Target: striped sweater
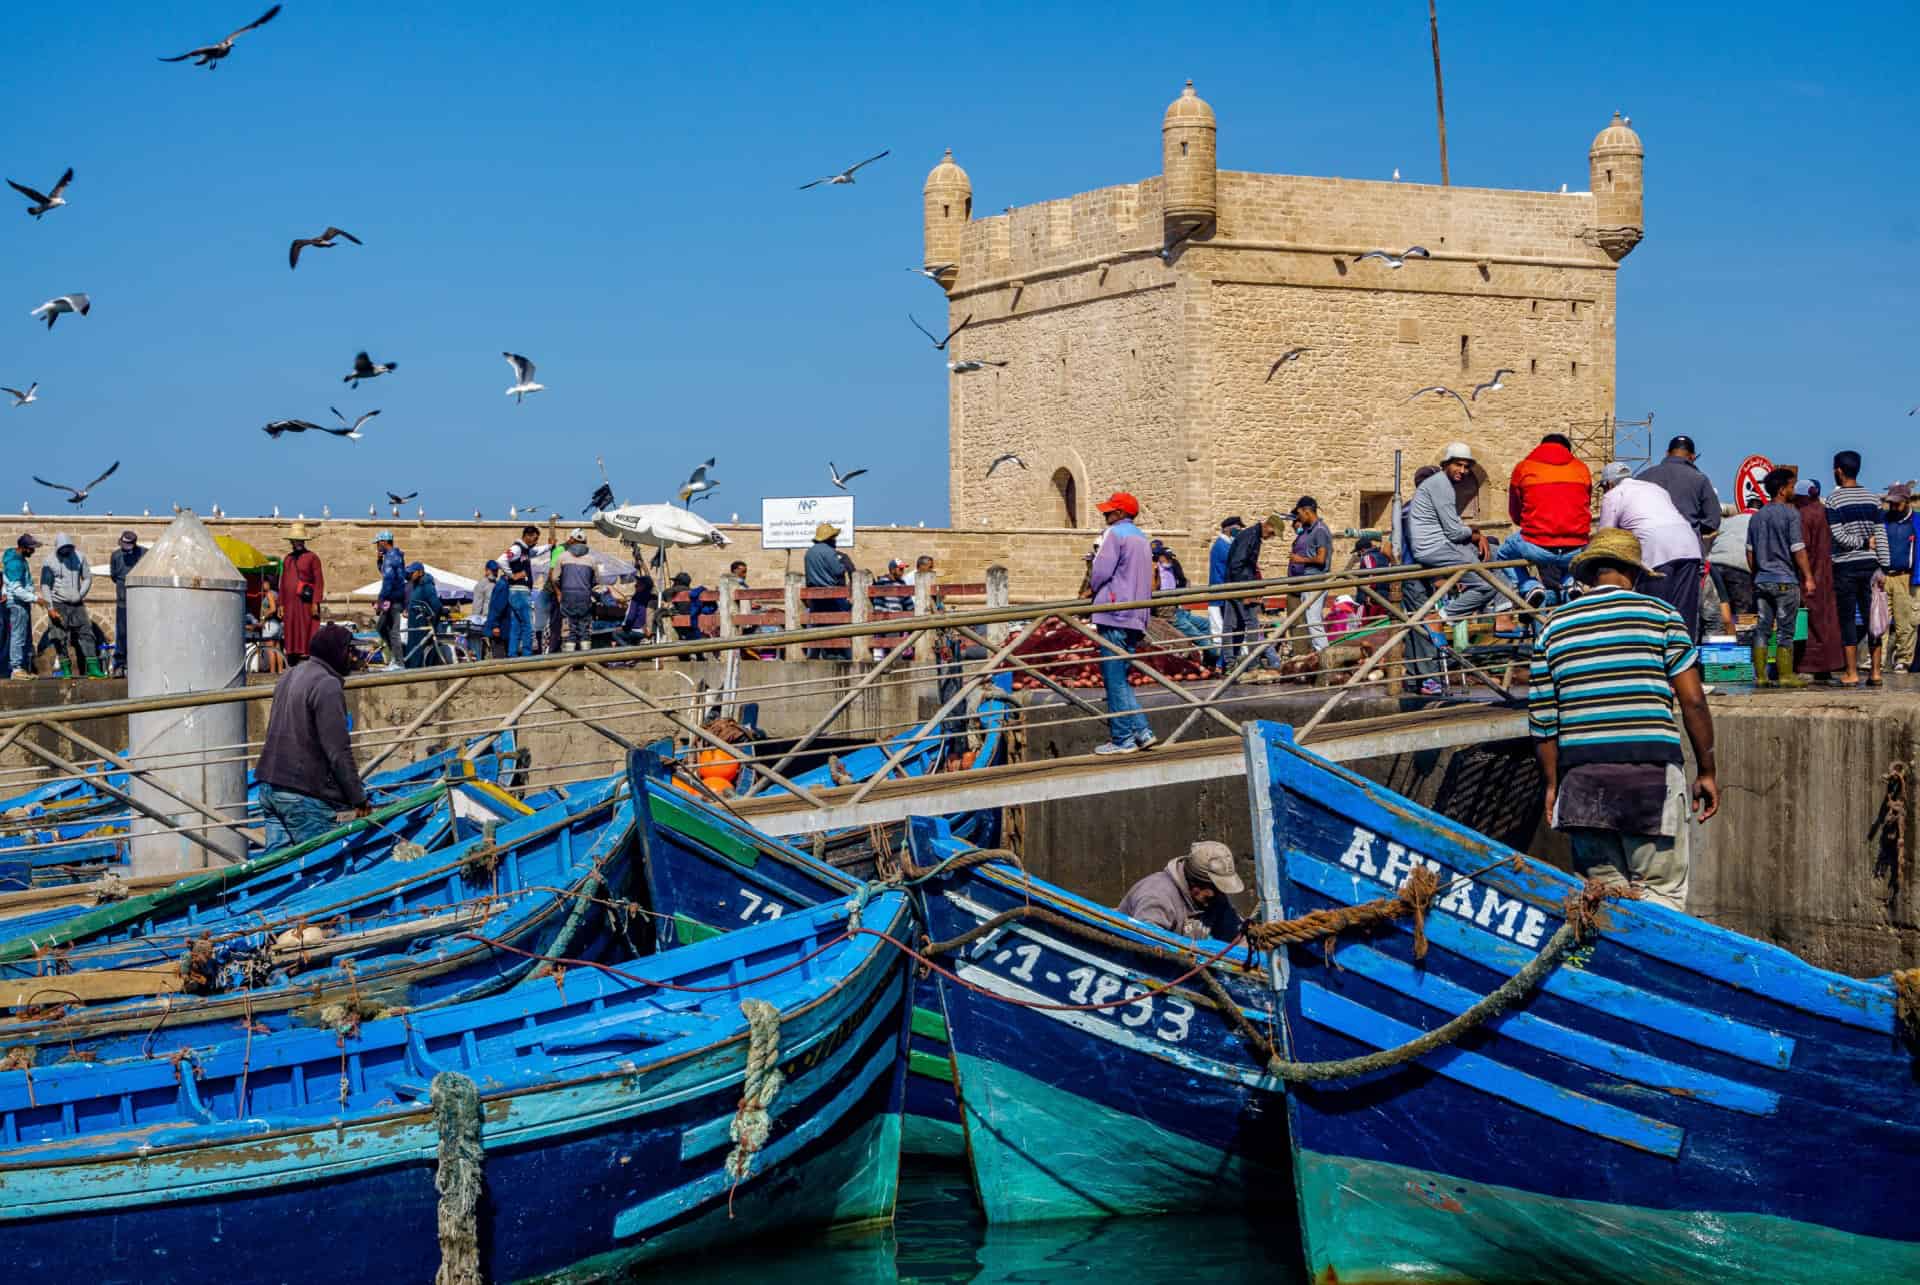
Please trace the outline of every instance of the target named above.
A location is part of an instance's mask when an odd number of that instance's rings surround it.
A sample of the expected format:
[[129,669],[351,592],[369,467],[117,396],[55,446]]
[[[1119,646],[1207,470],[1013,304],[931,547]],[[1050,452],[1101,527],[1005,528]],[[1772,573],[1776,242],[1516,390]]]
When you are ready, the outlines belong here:
[[1888,566],[1889,554],[1879,498],[1875,493],[1857,485],[1837,487],[1825,497],[1832,537],[1834,566],[1841,569],[1867,571]]
[[1682,763],[1683,749],[1675,714],[1672,679],[1699,661],[1680,613],[1667,603],[1638,592],[1603,585],[1555,611],[1536,639],[1529,679],[1529,726],[1535,740],[1558,739],[1561,769],[1588,763]]

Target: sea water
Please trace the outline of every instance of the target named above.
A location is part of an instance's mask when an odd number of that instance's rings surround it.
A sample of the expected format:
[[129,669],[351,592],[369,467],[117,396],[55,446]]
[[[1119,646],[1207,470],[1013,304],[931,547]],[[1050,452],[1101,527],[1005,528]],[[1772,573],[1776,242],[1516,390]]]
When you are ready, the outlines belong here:
[[[974,1202],[966,1169],[908,1159],[904,1164],[895,1222],[890,1229],[837,1235],[795,1243],[758,1244],[672,1264],[674,1285],[708,1285],[754,1281],[774,1285],[979,1285],[1109,1281],[1117,1285],[1220,1285],[1259,1281],[1285,1285],[1302,1280],[1296,1227],[1288,1214],[1256,1221],[1229,1215],[1179,1215],[988,1227]],[[1224,1188],[1217,1192],[1223,1203],[1232,1201],[1235,1193]],[[657,1264],[642,1275],[654,1280],[664,1268]]]

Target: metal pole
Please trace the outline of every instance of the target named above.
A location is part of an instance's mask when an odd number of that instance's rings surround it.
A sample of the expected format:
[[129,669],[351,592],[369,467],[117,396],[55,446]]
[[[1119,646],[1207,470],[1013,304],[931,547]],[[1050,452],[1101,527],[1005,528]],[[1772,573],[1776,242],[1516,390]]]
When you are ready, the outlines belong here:
[[1389,545],[1393,551],[1395,562],[1402,563],[1409,562],[1409,551],[1402,547],[1402,450],[1395,449],[1393,459],[1393,495],[1390,507]]
[[1430,29],[1435,79],[1441,181],[1442,186],[1450,184],[1449,176],[1443,86],[1442,82],[1440,44],[1438,33],[1436,0],[1429,0]]
[[1195,712],[1208,714],[1225,727],[1230,734],[1239,734],[1240,724],[1202,702],[1199,698],[1172,683],[1137,656],[1126,652],[1077,620],[1063,619],[1063,624],[1094,642],[1097,648],[1127,661],[1129,665],[1188,704],[1195,707]]
[[[177,826],[172,817],[110,784],[106,772],[89,773],[76,764],[27,739],[20,743],[25,750],[72,777],[92,780],[100,791],[118,800],[143,816],[160,824],[163,828],[162,833],[173,833],[203,848],[213,860],[209,863],[220,868],[234,863],[230,853],[225,849],[217,846],[194,829]],[[239,832],[228,818],[223,820],[235,833]],[[181,873],[198,873],[182,867]]]
[[463,677],[450,684],[421,710],[397,735],[391,743],[360,768],[363,778],[371,773],[404,744],[453,697],[465,687],[470,680]]
[[[1451,587],[1459,581],[1465,571],[1456,571],[1441,580],[1432,596],[1410,617],[1403,617],[1404,622],[1381,646],[1380,651],[1389,650],[1420,625],[1419,620],[1439,604]],[[1303,743],[1313,730],[1317,728],[1352,687],[1366,676],[1373,666],[1364,660],[1355,669],[1296,733],[1296,738]]]
[[[544,684],[536,696],[542,700],[629,752],[639,747],[634,742],[582,713],[573,705],[550,690],[552,684]],[[535,685],[519,675],[509,675],[509,680],[526,690],[533,692]]]

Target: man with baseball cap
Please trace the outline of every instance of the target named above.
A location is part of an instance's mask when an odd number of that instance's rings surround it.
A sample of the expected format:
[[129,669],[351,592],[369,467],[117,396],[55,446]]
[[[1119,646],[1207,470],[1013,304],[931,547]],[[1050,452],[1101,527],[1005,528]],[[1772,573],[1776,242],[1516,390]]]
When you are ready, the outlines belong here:
[[[1141,506],[1132,494],[1118,491],[1095,506],[1108,524],[1089,569],[1090,600],[1096,605],[1141,602],[1151,597],[1155,573],[1149,542],[1134,522]],[[1108,712],[1108,741],[1094,749],[1097,754],[1120,754],[1148,748],[1156,741],[1128,678],[1132,669],[1123,655],[1102,649],[1101,669]],[[1096,612],[1090,618],[1102,639],[1128,656],[1141,650],[1151,610],[1145,606]]]
[[1545,778],[1547,820],[1569,836],[1576,873],[1604,883],[1625,885],[1676,910],[1686,909],[1689,799],[1676,705],[1693,750],[1696,772],[1691,809],[1702,823],[1717,811],[1713,728],[1695,645],[1678,610],[1634,586],[1658,581],[1661,573],[1645,564],[1639,541],[1628,531],[1602,526],[1572,562],[1572,572],[1588,591],[1555,611],[1537,634],[1529,674],[1529,728]]
[[7,654],[11,677],[15,679],[35,678],[31,609],[39,597],[33,583],[31,556],[40,543],[31,533],[22,533],[0,561],[0,588],[3,592],[7,619]]
[[1697,453],[1693,439],[1686,435],[1676,435],[1668,442],[1666,458],[1638,475],[1638,480],[1654,484],[1665,490],[1679,513],[1700,536],[1709,537],[1718,529],[1722,519],[1720,498],[1709,479],[1695,464]]
[[1888,547],[1889,560],[1884,580],[1891,613],[1891,642],[1886,663],[1897,672],[1907,672],[1913,665],[1916,639],[1914,590],[1920,574],[1920,516],[1911,512],[1912,490],[1907,483],[1896,483],[1886,490],[1883,521]]
[[[1703,550],[1697,530],[1678,509],[1666,489],[1652,481],[1632,477],[1629,465],[1616,461],[1605,466],[1602,472],[1603,497],[1598,510],[1597,526],[1621,529],[1633,535],[1642,551],[1642,560],[1660,575],[1649,578],[1641,591],[1673,605],[1687,624],[1690,640],[1699,642]],[[1719,518],[1716,506],[1714,522],[1717,528]]]
[[[1473,473],[1475,462],[1470,444],[1455,440],[1442,451],[1439,469],[1417,484],[1405,513],[1407,547],[1411,560],[1419,566],[1440,569],[1469,565],[1489,557],[1487,538],[1460,517],[1458,489]],[[1465,576],[1458,582],[1439,611],[1440,622],[1463,620],[1485,610],[1497,598],[1494,586],[1477,576]],[[1438,674],[1437,654],[1430,646],[1409,647],[1408,673],[1419,680],[1421,694],[1438,695],[1445,691]],[[1425,605],[1434,588],[1430,581],[1408,581],[1401,598],[1409,614]]]
[[381,530],[374,539],[377,567],[381,580],[377,605],[376,630],[382,640],[387,660],[386,670],[402,669],[403,645],[402,631],[407,597],[406,558],[396,544],[391,531]]
[[115,621],[113,673],[117,676],[126,674],[130,652],[130,640],[127,627],[127,577],[146,551],[138,542],[137,534],[131,530],[123,530],[110,560],[110,576],[115,586]]
[[[1317,502],[1312,496],[1304,495],[1299,498],[1290,515],[1296,534],[1289,554],[1288,577],[1324,575],[1331,570],[1332,540],[1329,528],[1318,512]],[[1326,595],[1324,591],[1310,594],[1305,616],[1312,648],[1317,653],[1327,649],[1328,640],[1324,622]]]
[[1245,886],[1238,874],[1232,849],[1221,842],[1204,840],[1193,842],[1188,853],[1171,859],[1165,866],[1135,883],[1118,905],[1118,911],[1139,921],[1185,937],[1232,941],[1241,931],[1242,919],[1227,898],[1244,891]]
[[599,585],[598,565],[591,558],[585,530],[577,527],[568,533],[564,551],[549,572],[549,581],[556,594],[565,635],[561,651],[590,650],[595,588]]

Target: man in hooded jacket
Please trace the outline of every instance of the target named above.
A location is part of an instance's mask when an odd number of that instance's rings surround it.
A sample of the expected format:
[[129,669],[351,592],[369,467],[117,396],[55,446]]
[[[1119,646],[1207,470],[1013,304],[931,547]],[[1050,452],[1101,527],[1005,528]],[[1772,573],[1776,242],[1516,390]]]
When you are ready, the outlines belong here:
[[337,812],[350,808],[362,817],[370,811],[367,794],[351,753],[343,681],[350,667],[351,632],[335,623],[317,629],[310,642],[309,661],[293,668],[277,682],[271,704],[269,723],[256,771],[268,850],[302,842],[335,827]]
[[[1509,515],[1515,528],[1495,550],[1495,560],[1525,558],[1538,569],[1552,570],[1558,579],[1566,577],[1573,555],[1587,545],[1592,523],[1593,479],[1589,467],[1572,453],[1570,440],[1564,434],[1550,433],[1512,470],[1508,495]],[[1522,577],[1518,587],[1531,600],[1544,601],[1543,587],[1532,577]]]

